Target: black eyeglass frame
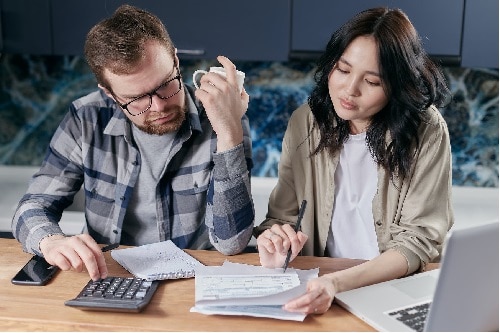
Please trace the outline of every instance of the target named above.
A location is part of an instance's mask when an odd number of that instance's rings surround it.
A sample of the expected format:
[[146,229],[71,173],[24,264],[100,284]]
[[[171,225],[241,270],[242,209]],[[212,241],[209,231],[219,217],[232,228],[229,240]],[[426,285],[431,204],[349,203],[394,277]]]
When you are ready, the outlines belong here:
[[[135,98],[131,101],[124,104],[119,103],[115,94],[111,90],[111,93],[114,97],[116,102],[120,107],[128,112],[132,116],[138,116],[146,112],[151,108],[153,95],[157,95],[160,99],[165,100],[170,98],[174,96],[179,93],[182,88],[182,76],[180,73],[179,67],[175,65],[175,70],[177,71],[177,75],[173,78],[169,79],[161,84],[156,88],[150,92],[142,95]],[[132,103],[142,98],[147,97],[145,96],[149,96],[149,106],[144,110],[140,112],[135,114],[128,110],[128,106]],[[157,93],[158,90],[164,87],[174,80],[178,80],[179,85],[178,90],[174,93],[166,97],[162,96]]]

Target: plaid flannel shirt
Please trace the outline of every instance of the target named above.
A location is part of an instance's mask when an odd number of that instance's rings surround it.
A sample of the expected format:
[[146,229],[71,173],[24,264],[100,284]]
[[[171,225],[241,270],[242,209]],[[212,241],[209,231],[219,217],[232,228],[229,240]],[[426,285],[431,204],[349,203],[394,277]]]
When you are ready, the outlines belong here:
[[[99,90],[73,102],[70,109],[53,136],[46,156],[39,171],[33,176],[26,194],[21,199],[12,221],[13,234],[27,252],[40,254],[39,242],[48,235],[63,234],[59,224],[63,210],[71,204],[75,195],[83,185],[85,193],[86,231],[100,244],[119,242],[125,213],[140,170],[141,156],[132,138],[130,122],[112,99]],[[166,172],[155,189],[158,223],[161,240],[172,240],[179,248],[208,249],[213,247],[225,254],[235,254],[241,252],[247,245],[252,233],[254,211],[250,185],[250,171],[252,166],[251,147],[248,117],[242,117],[244,136],[243,143],[228,151],[216,153],[216,136],[201,104],[196,102],[191,88],[185,87],[188,106],[187,118],[176,135],[170,150]]]

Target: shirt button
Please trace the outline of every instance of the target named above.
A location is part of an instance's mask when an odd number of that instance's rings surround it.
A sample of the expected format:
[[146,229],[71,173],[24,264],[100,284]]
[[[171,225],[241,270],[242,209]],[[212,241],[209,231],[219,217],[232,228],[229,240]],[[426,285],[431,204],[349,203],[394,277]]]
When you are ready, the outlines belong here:
[[381,221],[377,221],[376,224],[378,226],[382,226],[382,222]]

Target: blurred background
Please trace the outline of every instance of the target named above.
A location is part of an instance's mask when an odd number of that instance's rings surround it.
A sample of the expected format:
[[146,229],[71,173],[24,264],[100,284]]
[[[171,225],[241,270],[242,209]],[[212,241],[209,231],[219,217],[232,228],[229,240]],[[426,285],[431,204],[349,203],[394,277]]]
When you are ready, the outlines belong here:
[[[453,95],[453,102],[441,111],[449,127],[453,157],[453,185],[498,188],[498,143],[499,139],[498,76],[498,0],[394,0],[390,1],[362,0],[353,1],[337,0],[229,0],[207,1],[202,0],[166,1],[143,0],[126,2],[153,12],[163,20],[179,52],[181,70],[185,83],[190,84],[194,70],[216,65],[215,57],[220,54],[226,55],[246,74],[245,87],[251,98],[247,114],[250,120],[253,141],[255,166],[251,175],[261,177],[276,177],[281,150],[281,142],[290,114],[300,105],[306,102],[313,85],[315,62],[332,34],[341,24],[361,10],[377,6],[400,7],[407,13],[421,36],[427,52],[442,65]],[[44,156],[51,136],[73,100],[98,88],[82,55],[85,36],[92,25],[111,14],[124,0],[0,0],[0,166],[39,166]]]

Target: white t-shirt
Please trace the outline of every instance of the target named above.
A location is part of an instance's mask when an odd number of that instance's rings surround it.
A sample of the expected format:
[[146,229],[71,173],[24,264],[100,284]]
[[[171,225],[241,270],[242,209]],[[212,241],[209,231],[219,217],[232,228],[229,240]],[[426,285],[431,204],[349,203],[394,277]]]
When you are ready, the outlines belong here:
[[369,260],[379,255],[379,251],[372,213],[372,203],[377,187],[377,166],[370,153],[366,141],[366,132],[355,135],[350,135],[340,154],[340,160],[334,175],[335,183],[335,201],[333,209],[332,219],[327,242],[327,248],[331,257],[364,259]]

